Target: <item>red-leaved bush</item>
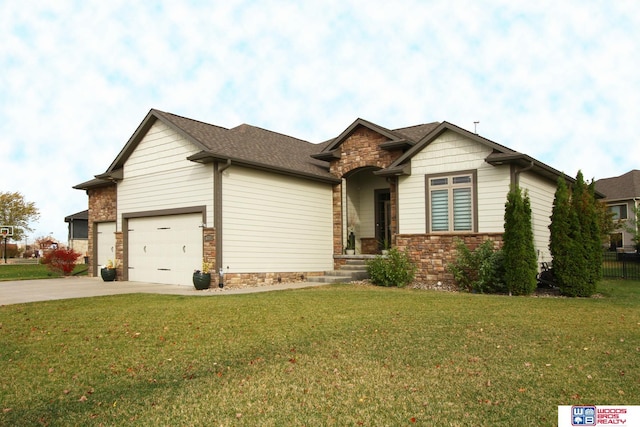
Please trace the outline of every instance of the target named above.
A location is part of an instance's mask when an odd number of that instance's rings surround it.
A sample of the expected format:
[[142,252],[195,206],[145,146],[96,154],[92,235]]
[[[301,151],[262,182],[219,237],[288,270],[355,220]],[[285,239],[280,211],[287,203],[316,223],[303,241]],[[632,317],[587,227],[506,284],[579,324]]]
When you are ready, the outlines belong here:
[[50,252],[46,253],[42,260],[42,263],[47,265],[50,270],[60,272],[66,276],[71,274],[74,269],[76,263],[81,254],[76,252],[71,249],[57,249]]

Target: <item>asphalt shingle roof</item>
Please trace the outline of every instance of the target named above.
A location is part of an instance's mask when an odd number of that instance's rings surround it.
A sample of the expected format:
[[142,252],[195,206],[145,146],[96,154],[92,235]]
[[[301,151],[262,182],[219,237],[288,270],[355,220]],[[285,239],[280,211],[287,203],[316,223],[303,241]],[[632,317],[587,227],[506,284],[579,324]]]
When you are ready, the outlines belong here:
[[[78,185],[73,188],[84,189],[108,185],[114,180],[121,179],[124,162],[157,119],[162,121],[189,140],[201,151],[189,157],[190,160],[206,162],[220,160],[251,167],[256,167],[328,182],[335,182],[340,179],[329,172],[329,161],[321,154],[335,149],[357,126],[366,126],[386,136],[392,141],[407,140],[412,147],[389,167],[390,173],[397,174],[395,170],[406,164],[412,156],[443,131],[450,129],[464,134],[493,148],[494,152],[486,161],[497,162],[501,159],[493,158],[501,153],[505,156],[505,161],[521,161],[512,157],[516,155],[524,158],[531,165],[535,160],[446,122],[434,122],[390,130],[362,119],[358,119],[338,136],[318,144],[246,124],[229,129],[152,108],[105,174],[96,175],[96,179]],[[536,161],[540,169],[554,179],[560,173],[547,166]],[[640,175],[636,181],[640,182]]]
[[323,146],[268,130],[245,124],[229,129],[186,118],[169,113],[154,110],[155,114],[170,122],[201,144],[204,150],[221,157],[225,157],[262,165],[314,175],[324,178],[329,178],[333,176],[328,172],[329,166],[327,162],[311,158],[311,155],[320,151]]
[[418,141],[435,129],[440,125],[440,122],[431,122],[433,123],[424,124],[402,128],[396,129],[392,131],[401,135],[408,140],[414,142]]
[[640,198],[640,170],[636,170],[634,169],[618,177],[604,178],[596,181],[595,186],[597,191],[605,195],[606,199],[610,200],[631,199],[636,197]]
[[[177,128],[201,144],[203,149],[217,156],[230,158],[248,162],[317,176],[323,178],[335,178],[329,172],[328,162],[312,158],[313,154],[320,153],[333,139],[320,144],[314,144],[307,141],[246,124],[229,129],[157,110],[151,110],[156,116],[171,123]],[[396,129],[391,131],[414,143],[418,141],[437,127],[440,123],[436,122]]]

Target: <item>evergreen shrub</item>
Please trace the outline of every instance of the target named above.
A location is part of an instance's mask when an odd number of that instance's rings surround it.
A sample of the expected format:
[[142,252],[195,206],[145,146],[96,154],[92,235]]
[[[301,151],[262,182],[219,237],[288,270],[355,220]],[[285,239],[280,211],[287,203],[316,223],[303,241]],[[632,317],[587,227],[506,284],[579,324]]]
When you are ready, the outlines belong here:
[[411,283],[415,278],[416,267],[409,257],[406,251],[401,252],[396,248],[391,248],[387,256],[377,256],[373,259],[367,262],[367,269],[371,282],[377,285],[390,287],[392,286],[403,287]]
[[505,231],[503,237],[503,248],[505,263],[505,283],[510,294],[517,295],[529,295],[535,291],[537,283],[537,257],[534,244],[532,225],[530,201],[527,192],[523,195],[522,191],[518,186],[514,186],[507,195],[507,201],[505,205]]
[[504,279],[505,275],[504,252],[501,250],[496,250],[492,241],[486,240],[474,250],[470,250],[461,239],[456,240],[456,248],[457,256],[455,261],[447,265],[447,269],[454,277],[459,289],[471,292],[484,293],[505,293],[507,290]]

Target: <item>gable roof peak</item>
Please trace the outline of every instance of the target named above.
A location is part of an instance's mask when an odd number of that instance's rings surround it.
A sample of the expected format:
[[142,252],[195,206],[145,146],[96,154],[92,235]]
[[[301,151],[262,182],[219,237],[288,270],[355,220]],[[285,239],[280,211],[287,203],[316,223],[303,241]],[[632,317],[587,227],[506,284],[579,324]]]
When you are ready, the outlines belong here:
[[391,141],[403,140],[403,136],[400,133],[393,131],[369,121],[361,118],[358,118],[353,122],[339,135],[324,146],[321,153],[329,153],[333,151],[343,143],[358,127],[363,126],[377,133],[386,137]]

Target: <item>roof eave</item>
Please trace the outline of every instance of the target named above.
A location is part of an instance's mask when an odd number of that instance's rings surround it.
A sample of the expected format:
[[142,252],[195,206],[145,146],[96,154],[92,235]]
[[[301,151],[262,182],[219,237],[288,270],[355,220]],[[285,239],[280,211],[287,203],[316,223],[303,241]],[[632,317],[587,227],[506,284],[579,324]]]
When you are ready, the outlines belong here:
[[[544,163],[534,159],[526,154],[517,152],[508,154],[502,153],[499,154],[493,153],[485,159],[486,162],[494,166],[499,166],[505,164],[511,164],[524,169],[530,167],[536,173],[553,181],[557,181],[558,177],[562,177],[570,184],[575,184],[576,180]],[[598,191],[595,191],[595,196],[600,199],[605,198],[604,194]]]
[[525,154],[517,152],[512,153],[492,153],[484,160],[493,166],[499,166],[505,164],[511,164],[518,167],[525,168],[530,168],[539,174],[547,178],[555,181],[559,177],[563,177],[573,184],[576,180],[555,169]]
[[64,218],[65,222],[68,222],[80,220],[88,220],[88,210],[84,210],[67,216]]
[[405,150],[409,149],[416,144],[406,139],[399,139],[397,140],[388,141],[380,144],[379,145],[380,148],[388,151],[399,150]]
[[101,179],[112,181],[118,181],[122,180],[124,175],[123,173],[123,169],[122,168],[110,171],[95,176],[96,178]]
[[188,157],[187,160],[193,161],[199,163],[206,164],[216,162],[221,162],[254,169],[267,171],[284,175],[293,176],[326,183],[337,184],[341,182],[339,178],[331,176],[323,176],[305,172],[293,170],[276,166],[259,163],[236,158],[228,156],[223,156],[213,153],[205,151],[202,151]]
[[112,181],[104,179],[94,179],[84,182],[72,187],[74,189],[83,190],[87,190],[115,185],[116,184]]
[[341,153],[337,150],[333,150],[331,151],[312,154],[311,157],[318,160],[327,161],[329,162],[333,160],[337,160],[341,158]]
[[391,167],[372,172],[375,175],[387,177],[400,176],[407,176],[411,175],[411,164],[412,163],[408,162],[394,167]]

